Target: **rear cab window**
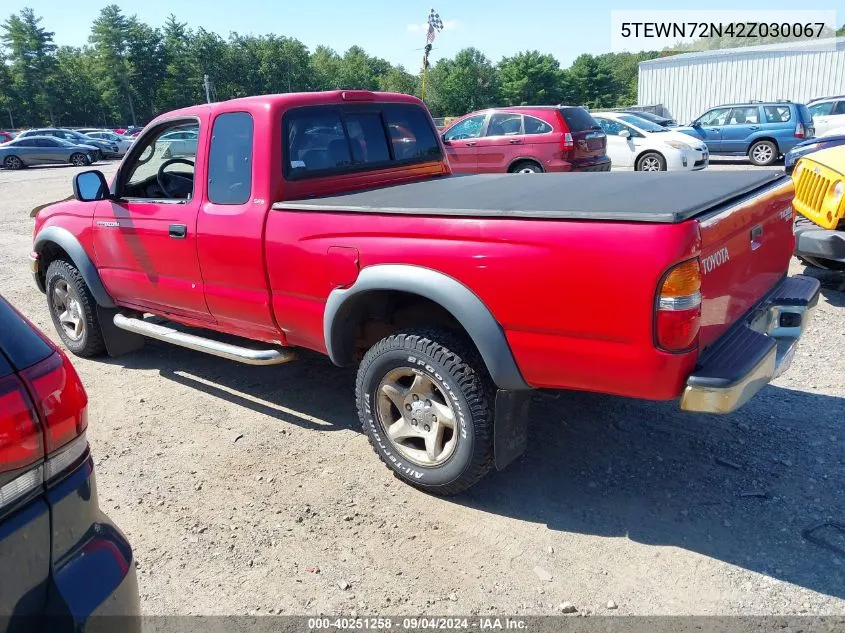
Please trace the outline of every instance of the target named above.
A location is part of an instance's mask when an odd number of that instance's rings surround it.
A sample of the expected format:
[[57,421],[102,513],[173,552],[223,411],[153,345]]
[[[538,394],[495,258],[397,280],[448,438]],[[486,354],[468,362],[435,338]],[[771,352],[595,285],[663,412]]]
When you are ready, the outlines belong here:
[[253,155],[253,117],[247,112],[232,112],[218,115],[213,123],[208,165],[208,198],[211,203],[229,205],[246,203],[251,196]]
[[442,160],[442,153],[435,131],[425,111],[415,104],[379,103],[366,105],[310,106],[291,109],[283,117],[284,143],[283,171],[286,178],[290,180],[365,170],[382,169],[404,164]]

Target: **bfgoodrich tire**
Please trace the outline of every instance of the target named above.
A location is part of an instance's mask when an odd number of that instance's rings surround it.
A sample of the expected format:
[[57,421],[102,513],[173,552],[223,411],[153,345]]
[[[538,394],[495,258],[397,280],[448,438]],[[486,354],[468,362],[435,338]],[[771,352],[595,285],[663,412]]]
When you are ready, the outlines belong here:
[[398,478],[425,491],[440,495],[453,495],[468,489],[490,471],[493,465],[493,421],[495,388],[475,350],[460,338],[446,331],[434,329],[421,329],[394,334],[379,341],[365,355],[359,368],[356,384],[356,402],[363,429],[378,456]]
[[82,276],[74,265],[64,260],[56,260],[49,264],[46,274],[45,283],[48,309],[57,332],[68,349],[75,354],[82,357],[91,357],[101,355],[106,351],[96,309],[96,302]]

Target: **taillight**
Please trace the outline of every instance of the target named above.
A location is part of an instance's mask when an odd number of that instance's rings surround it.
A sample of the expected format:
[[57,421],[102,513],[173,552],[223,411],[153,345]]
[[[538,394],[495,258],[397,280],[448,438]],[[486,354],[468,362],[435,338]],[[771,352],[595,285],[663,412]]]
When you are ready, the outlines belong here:
[[35,410],[24,386],[15,374],[0,379],[0,473],[13,471],[30,465],[41,459],[44,453],[42,435]]
[[804,138],[806,133],[806,131],[804,125],[800,122],[798,122],[795,129],[794,136],[797,138]]
[[572,150],[575,146],[573,137],[570,132],[566,132],[563,137],[562,150]]
[[83,433],[87,426],[87,395],[73,366],[65,355],[58,352],[20,373],[29,386],[45,425],[45,450],[48,455]]
[[666,351],[676,352],[688,350],[693,347],[699,335],[701,311],[701,276],[699,260],[695,258],[681,263],[669,269],[663,277],[658,289],[656,305],[655,332],[656,346]]

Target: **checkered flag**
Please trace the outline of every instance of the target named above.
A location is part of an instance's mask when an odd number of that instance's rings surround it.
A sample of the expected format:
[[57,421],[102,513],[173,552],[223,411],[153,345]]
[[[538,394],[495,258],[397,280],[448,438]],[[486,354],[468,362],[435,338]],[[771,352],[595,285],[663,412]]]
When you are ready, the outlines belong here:
[[444,25],[438,13],[433,9],[431,9],[428,19],[428,23],[427,42],[431,44],[434,40],[437,32],[442,30]]

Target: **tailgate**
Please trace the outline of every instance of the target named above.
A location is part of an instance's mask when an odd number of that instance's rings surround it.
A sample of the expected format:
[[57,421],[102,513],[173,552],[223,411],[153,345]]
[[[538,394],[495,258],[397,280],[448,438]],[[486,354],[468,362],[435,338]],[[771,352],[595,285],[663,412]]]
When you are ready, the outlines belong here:
[[786,273],[794,246],[791,205],[793,189],[791,180],[785,177],[759,190],[721,207],[699,219],[701,237],[702,309],[700,344],[702,349],[714,341],[761,300]]
[[575,162],[599,158],[605,154],[607,141],[606,136],[602,129],[587,111],[579,107],[560,108],[560,113],[567,125],[574,141],[574,148],[570,159]]

